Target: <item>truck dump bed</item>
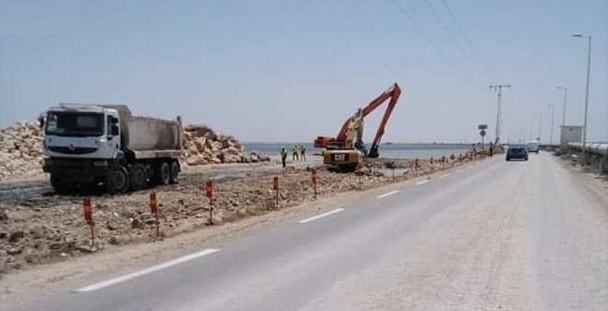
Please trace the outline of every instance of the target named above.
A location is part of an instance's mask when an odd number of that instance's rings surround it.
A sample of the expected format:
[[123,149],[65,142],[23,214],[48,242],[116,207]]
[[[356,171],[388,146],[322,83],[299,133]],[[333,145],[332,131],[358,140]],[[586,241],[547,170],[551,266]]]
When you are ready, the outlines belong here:
[[121,122],[120,126],[122,130],[121,135],[122,144],[125,150],[132,151],[136,158],[177,157],[182,151],[182,125],[179,116],[176,121],[158,119],[149,117],[133,116],[127,106],[123,105],[108,105],[103,107],[116,109],[120,116]]

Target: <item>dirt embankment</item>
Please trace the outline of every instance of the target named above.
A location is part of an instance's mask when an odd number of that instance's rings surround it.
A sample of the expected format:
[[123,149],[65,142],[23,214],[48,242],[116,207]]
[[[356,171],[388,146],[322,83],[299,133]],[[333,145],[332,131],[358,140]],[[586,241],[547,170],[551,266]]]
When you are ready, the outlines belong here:
[[[124,195],[102,195],[93,197],[96,248],[90,246],[90,231],[83,219],[82,196],[61,196],[52,194],[24,200],[0,201],[0,273],[21,269],[31,265],[56,261],[101,251],[112,245],[154,241],[155,237],[155,219],[148,208],[149,189]],[[274,166],[264,166],[245,177],[224,178],[215,181],[215,195],[213,221],[217,225],[268,212],[276,209],[272,187],[273,176],[280,176],[280,208],[292,207],[313,199],[313,190],[310,170],[303,168],[298,169],[290,167],[278,173]],[[427,174],[481,157],[471,156],[447,158],[432,163],[428,160],[413,161],[405,160],[377,161],[359,174],[351,173],[334,173],[320,168],[318,182],[318,197],[329,196],[339,192],[363,190]],[[160,206],[160,223],[162,235],[166,237],[206,227],[209,222],[209,205],[200,188],[207,181],[208,176],[194,174],[181,179],[180,184],[155,188]],[[394,177],[379,168],[387,166],[386,162],[396,162],[396,166],[403,169]]]

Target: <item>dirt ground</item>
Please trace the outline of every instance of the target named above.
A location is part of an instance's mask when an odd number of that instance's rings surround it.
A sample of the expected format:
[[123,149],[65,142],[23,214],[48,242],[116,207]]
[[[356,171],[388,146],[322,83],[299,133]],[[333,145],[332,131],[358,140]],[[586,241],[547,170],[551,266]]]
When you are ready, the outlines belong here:
[[[201,190],[206,181],[214,179],[214,208],[212,218],[214,226],[235,222],[250,217],[289,207],[294,207],[314,200],[314,190],[311,180],[311,168],[318,167],[317,197],[321,198],[345,192],[364,190],[427,174],[482,157],[470,155],[432,161],[424,160],[417,161],[382,159],[376,160],[359,173],[341,173],[331,172],[321,167],[319,156],[306,162],[292,163],[287,169],[282,169],[274,162],[209,166],[184,172],[178,184],[159,187],[121,195],[93,194],[92,199],[95,236],[95,245],[91,246],[91,232],[84,220],[82,202],[85,194],[73,195],[56,195],[45,180],[37,180],[24,183],[2,184],[0,188],[0,275],[24,269],[38,264],[69,260],[71,258],[91,254],[97,254],[112,246],[139,243],[145,243],[209,227],[210,215],[209,202]],[[156,237],[156,221],[148,205],[151,190],[157,193],[159,205],[161,237]],[[280,178],[279,205],[276,205],[272,179],[276,176]]]

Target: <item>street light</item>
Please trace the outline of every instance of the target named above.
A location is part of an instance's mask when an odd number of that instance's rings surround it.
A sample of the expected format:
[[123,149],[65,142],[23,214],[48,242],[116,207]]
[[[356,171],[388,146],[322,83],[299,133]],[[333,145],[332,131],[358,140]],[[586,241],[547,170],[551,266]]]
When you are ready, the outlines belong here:
[[550,137],[549,142],[550,140],[550,145],[553,145],[553,139],[554,119],[554,105],[552,104],[548,104],[549,111],[550,117]]
[[591,47],[592,39],[591,35],[585,35],[580,33],[576,33],[571,36],[579,38],[588,38],[588,53],[587,68],[586,85],[585,100],[584,119],[583,130],[582,159],[584,164],[586,161],[586,155],[585,148],[586,150],[587,132],[587,127],[588,107],[589,91],[590,77],[591,55]]
[[568,88],[566,87],[560,86],[555,87],[560,90],[564,90],[563,103],[562,122],[562,126],[565,126],[566,124],[566,108],[567,104]]

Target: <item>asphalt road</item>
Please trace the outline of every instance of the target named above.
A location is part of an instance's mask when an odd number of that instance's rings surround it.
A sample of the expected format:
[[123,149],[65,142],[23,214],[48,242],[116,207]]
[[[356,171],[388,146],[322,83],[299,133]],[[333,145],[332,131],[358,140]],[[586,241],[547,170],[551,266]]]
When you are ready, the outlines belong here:
[[70,289],[59,289],[51,297],[18,306],[25,310],[355,310],[608,310],[608,194],[591,193],[576,176],[548,154],[530,156],[529,162],[507,162],[497,157],[438,175],[431,179],[396,184],[386,191],[300,219],[260,231],[253,235],[212,245],[198,253],[121,275],[99,275],[86,284],[78,284]]

